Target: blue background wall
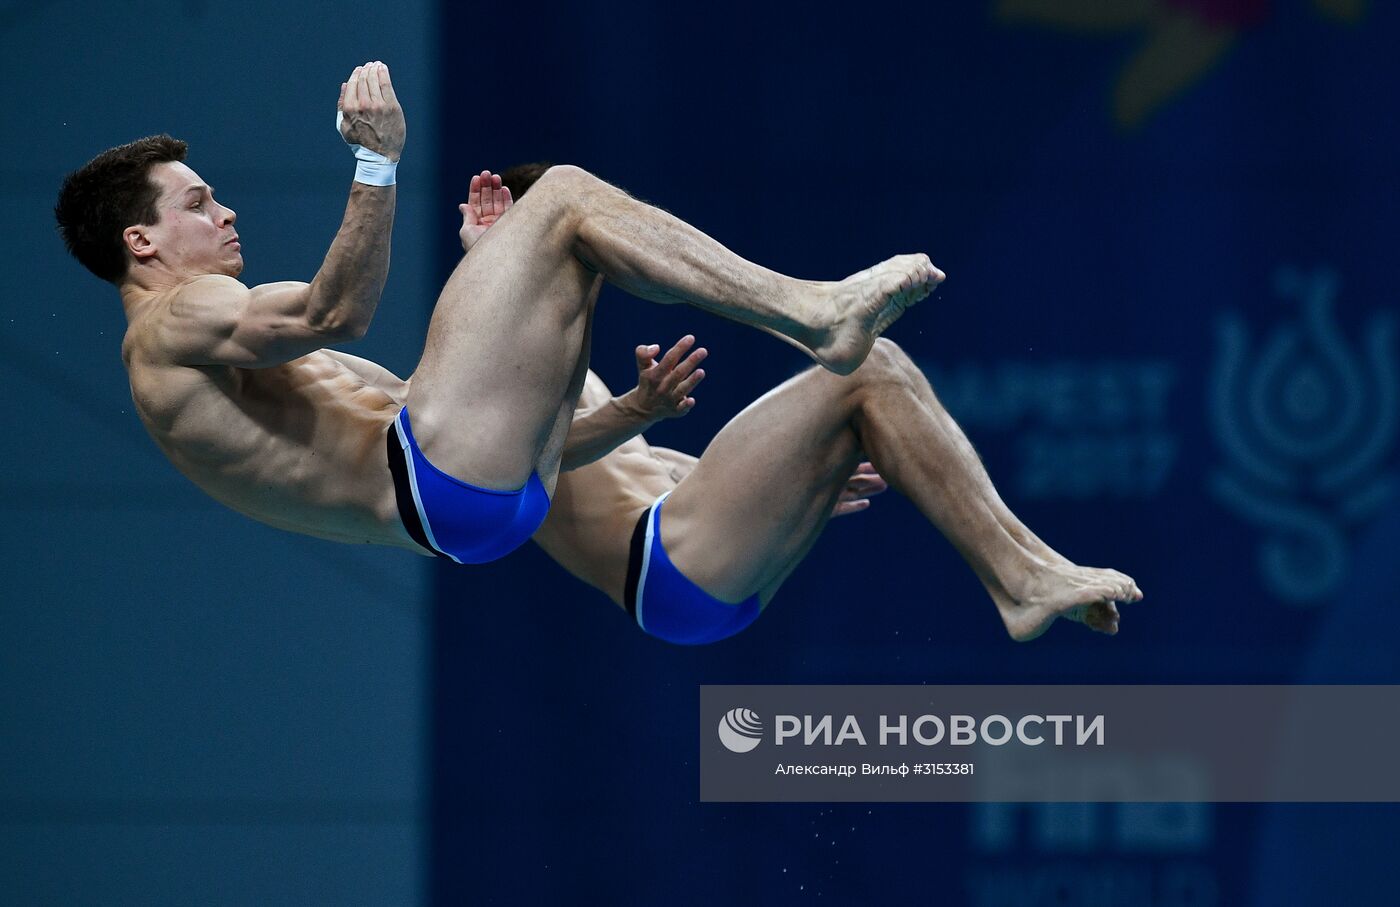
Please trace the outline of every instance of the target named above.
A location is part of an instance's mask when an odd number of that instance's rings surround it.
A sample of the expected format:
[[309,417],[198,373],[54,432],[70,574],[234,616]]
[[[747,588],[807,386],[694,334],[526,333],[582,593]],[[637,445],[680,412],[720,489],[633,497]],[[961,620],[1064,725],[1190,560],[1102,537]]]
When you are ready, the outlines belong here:
[[[474,39],[479,9],[444,9],[442,192],[461,195],[471,172],[539,158],[578,163],[693,222],[747,257],[799,277],[836,278],[898,251],[927,250],[950,279],[889,333],[919,361],[978,446],[1006,498],[1036,531],[1073,558],[1132,572],[1149,595],[1111,640],[1063,625],[1029,647],[1009,643],[974,577],[907,503],[885,496],[867,514],[838,522],[751,630],[718,646],[690,651],[643,637],[604,597],[577,586],[535,549],[484,569],[435,575],[433,892],[446,904],[470,892],[485,902],[677,903],[1197,904],[1375,902],[1394,899],[1379,851],[1395,840],[1395,808],[729,806],[697,803],[697,683],[1400,681],[1394,614],[1396,362],[1391,246],[1397,233],[1394,8],[1358,2],[1006,2],[1002,3],[661,7],[627,4],[533,15],[503,41]],[[694,332],[711,351],[696,412],[653,438],[695,453],[742,405],[804,365],[791,349],[690,310],[649,306],[607,290],[594,335],[594,365],[619,392],[631,384],[630,347]],[[456,258],[452,222],[440,223],[444,260]]]
[[0,579],[0,902],[7,904],[406,904],[419,898],[425,847],[427,578],[422,558],[295,537],[254,523],[214,503],[168,466],[133,414],[119,350],[125,325],[117,293],[69,260],[55,229],[51,211],[63,175],[110,145],[165,130],[190,142],[190,163],[238,213],[249,282],[311,277],[339,224],[355,164],[331,129],[338,86],[357,61],[389,60],[410,121],[392,276],[364,354],[405,372],[416,362],[435,289],[430,247],[436,75],[432,5],[409,1],[387,22],[380,6],[350,2],[325,11],[258,0],[233,6],[179,0],[121,3],[57,0],[0,5],[0,78],[8,88],[11,128],[0,164],[4,246],[0,251],[0,371],[15,427],[0,440]]

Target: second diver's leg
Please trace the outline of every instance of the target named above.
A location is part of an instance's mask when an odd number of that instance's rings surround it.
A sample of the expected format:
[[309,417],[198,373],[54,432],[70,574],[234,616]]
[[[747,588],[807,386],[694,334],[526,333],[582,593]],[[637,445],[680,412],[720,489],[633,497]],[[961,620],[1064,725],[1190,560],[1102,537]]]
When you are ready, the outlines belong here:
[[1112,569],[1080,567],[1049,547],[1014,515],[999,495],[971,443],[940,402],[922,371],[895,344],[882,345],[881,361],[889,379],[873,384],[854,420],[868,457],[892,485],[909,497],[958,549],[976,572],[996,604],[1009,633],[1019,641],[1039,637],[1058,616],[1079,621],[1105,633],[1116,633],[1119,617],[1115,603],[1141,600],[1142,594],[1131,577]]
[[1104,632],[1115,632],[1118,618],[1111,602],[1141,597],[1131,579],[1115,571],[1079,567],[1036,548],[1033,534],[1018,532],[966,439],[947,416],[918,370],[894,344],[881,341],[864,365],[847,379],[811,370],[767,394],[727,425],[669,499],[663,517],[663,535],[669,554],[684,574],[721,599],[737,602],[759,590],[767,600],[815,542],[846,480],[864,452],[890,484],[910,498],[963,555],[991,595],[1009,633],[1016,639],[1034,639],[1058,617],[1081,620]]

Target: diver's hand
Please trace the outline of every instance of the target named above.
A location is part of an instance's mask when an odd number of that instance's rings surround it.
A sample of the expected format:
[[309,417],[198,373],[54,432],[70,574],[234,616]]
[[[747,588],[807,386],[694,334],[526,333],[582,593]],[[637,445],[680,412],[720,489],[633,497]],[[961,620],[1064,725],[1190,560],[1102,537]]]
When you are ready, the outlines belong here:
[[618,401],[649,422],[684,416],[695,406],[695,399],[689,395],[706,375],[699,365],[707,357],[707,350],[701,347],[689,352],[696,341],[693,335],[685,335],[659,361],[654,358],[660,351],[659,345],[643,345],[636,348],[635,353],[639,375],[637,386]]
[[406,136],[406,126],[403,112],[395,95],[388,68],[383,62],[374,61],[355,68],[346,83],[342,83],[337,107],[342,117],[339,126],[342,137],[348,143],[362,146],[396,161],[400,159]]
[[837,517],[862,511],[870,506],[870,498],[887,490],[888,485],[870,462],[862,462],[854,473],[847,481],[833,510],[832,516]]
[[464,220],[458,233],[464,252],[468,252],[492,224],[496,222],[514,203],[509,188],[503,186],[500,176],[485,170],[471,178],[467,200],[458,206]]

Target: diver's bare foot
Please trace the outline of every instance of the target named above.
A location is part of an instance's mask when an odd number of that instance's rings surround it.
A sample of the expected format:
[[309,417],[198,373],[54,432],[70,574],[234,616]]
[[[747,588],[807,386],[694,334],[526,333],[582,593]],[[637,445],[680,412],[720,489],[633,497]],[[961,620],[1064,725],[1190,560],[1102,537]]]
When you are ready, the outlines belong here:
[[830,287],[833,322],[824,339],[811,348],[814,358],[829,370],[842,375],[850,374],[864,361],[875,341],[908,307],[928,296],[946,276],[922,254],[896,256],[871,268],[853,275]]
[[1117,633],[1119,616],[1115,602],[1136,602],[1144,597],[1133,579],[1115,570],[1081,567],[1066,563],[1044,563],[1029,573],[1016,590],[992,590],[992,596],[1009,634],[1017,641],[1029,641],[1043,634],[1055,619],[1064,618],[1085,624],[1095,630],[1111,635]]
[[[1016,542],[1031,555],[1049,564],[1073,568],[1078,566],[1042,540],[1012,516],[1010,523],[1003,521],[1003,526]],[[1092,629],[1111,635],[1117,634],[1118,629],[1119,613],[1114,600],[1095,602],[1072,609],[1063,616],[1068,619],[1083,623]],[[1132,601],[1137,601],[1143,597],[1134,579],[1116,571],[1110,571],[1130,581]]]

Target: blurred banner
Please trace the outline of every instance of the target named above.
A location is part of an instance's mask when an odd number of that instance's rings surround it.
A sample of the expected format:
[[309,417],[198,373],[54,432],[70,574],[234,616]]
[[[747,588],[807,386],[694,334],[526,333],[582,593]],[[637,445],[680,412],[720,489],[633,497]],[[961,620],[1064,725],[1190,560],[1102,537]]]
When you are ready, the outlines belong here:
[[[824,899],[830,903],[1173,905],[1308,903],[1326,879],[1332,900],[1369,904],[1394,898],[1378,850],[1400,830],[1396,808],[1208,805],[700,805],[694,710],[700,683],[1154,683],[1396,683],[1400,612],[1395,606],[1400,499],[1395,495],[1398,346],[1390,256],[1397,230],[1394,6],[1343,0],[1006,0],[963,4],[812,4],[789,10],[742,5],[577,7],[490,23],[462,7],[443,8],[441,243],[444,273],[457,256],[454,213],[471,173],[534,159],[576,163],[695,224],[747,258],[796,277],[836,279],[897,252],[927,251],[949,280],[888,333],[918,362],[977,447],[1006,501],[1035,532],[1075,561],[1128,571],[1147,594],[1111,640],[1065,624],[1025,647],[1011,643],[972,572],[908,503],[886,494],[865,513],[835,522],[752,628],[710,648],[682,649],[642,635],[621,611],[531,549],[484,569],[440,570],[436,579],[433,895],[446,904],[470,892],[487,900],[697,904]],[[608,289],[599,304],[592,363],[617,393],[634,382],[631,347],[694,333],[711,352],[694,413],[658,429],[655,441],[696,453],[745,404],[807,364],[790,348],[689,308],[648,305]]]

